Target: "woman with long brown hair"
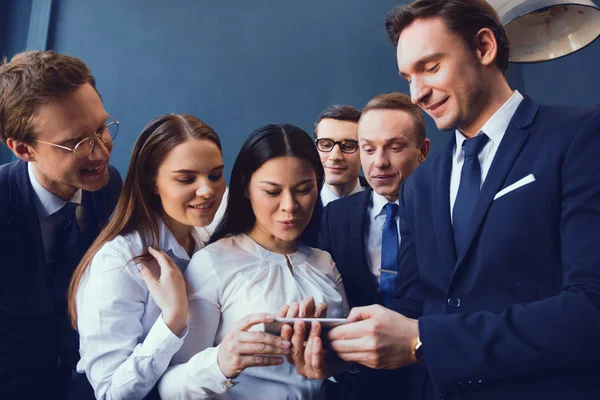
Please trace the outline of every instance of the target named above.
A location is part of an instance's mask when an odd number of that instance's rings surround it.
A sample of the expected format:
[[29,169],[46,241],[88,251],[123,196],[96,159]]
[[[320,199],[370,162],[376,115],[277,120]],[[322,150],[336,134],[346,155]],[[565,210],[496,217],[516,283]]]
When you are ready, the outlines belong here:
[[167,114],[153,120],[144,129],[134,146],[128,171],[113,219],[100,234],[82,259],[73,276],[68,294],[69,310],[73,326],[80,330],[80,359],[77,368],[79,372],[85,372],[97,399],[141,399],[148,395],[166,369],[172,357],[180,348],[187,330],[188,309],[185,283],[182,275],[192,255],[203,246],[210,233],[202,230],[212,222],[225,190],[221,143],[215,132],[199,119],[188,115]]

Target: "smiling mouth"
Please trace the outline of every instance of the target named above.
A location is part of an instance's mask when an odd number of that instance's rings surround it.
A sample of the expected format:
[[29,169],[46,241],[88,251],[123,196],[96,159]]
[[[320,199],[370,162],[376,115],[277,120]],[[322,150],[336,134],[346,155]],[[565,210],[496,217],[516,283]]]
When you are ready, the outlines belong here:
[[445,103],[448,99],[449,98],[446,98],[428,107],[426,107],[426,110],[429,112],[433,112],[436,110]]
[[205,203],[207,204],[193,205],[187,206],[190,208],[199,210],[203,210],[210,209],[213,205],[215,203]]
[[96,174],[104,171],[105,165],[106,164],[102,164],[98,166],[93,168],[82,168],[81,171],[85,172],[83,173]]

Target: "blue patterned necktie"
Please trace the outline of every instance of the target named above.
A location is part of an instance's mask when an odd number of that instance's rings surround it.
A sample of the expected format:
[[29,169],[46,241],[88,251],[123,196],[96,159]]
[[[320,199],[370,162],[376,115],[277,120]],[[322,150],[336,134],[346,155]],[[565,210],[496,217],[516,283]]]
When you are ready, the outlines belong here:
[[465,234],[480,191],[481,183],[481,167],[479,162],[478,155],[489,140],[488,136],[483,133],[473,138],[463,141],[464,157],[464,162],[462,167],[459,187],[453,210],[453,225],[455,248],[458,256],[465,245]]
[[398,269],[399,243],[399,238],[396,220],[399,207],[396,203],[389,203],[385,205],[386,215],[386,219],[383,226],[382,233],[381,261],[380,278],[380,293],[384,306],[389,303],[393,296]]

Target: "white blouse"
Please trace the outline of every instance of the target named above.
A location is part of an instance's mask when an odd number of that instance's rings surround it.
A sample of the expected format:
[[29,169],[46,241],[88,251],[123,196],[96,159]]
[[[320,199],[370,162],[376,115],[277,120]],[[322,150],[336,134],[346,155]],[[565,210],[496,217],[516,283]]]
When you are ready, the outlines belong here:
[[[313,296],[317,304],[325,301],[328,307],[328,317],[342,317],[348,314],[348,307],[341,277],[328,253],[320,250],[301,245],[296,253],[288,255],[293,272],[289,268],[285,256],[265,249],[256,243],[244,233],[222,239],[208,246],[194,255],[184,275],[188,284],[189,306],[188,334],[181,349],[173,356],[172,363],[177,364],[169,368],[159,383],[161,399],[199,399],[203,398],[226,399],[317,399],[325,397],[321,390],[322,381],[307,380],[296,373],[295,368],[284,359],[284,363],[278,366],[246,368],[235,380],[240,384],[230,387],[217,362],[218,345],[233,325],[246,315],[259,312],[276,313],[282,305],[301,301],[308,296]],[[251,330],[263,330],[265,326],[259,324]]]
[[[172,333],[163,321],[161,311],[152,298],[136,264],[129,262],[132,258],[143,254],[145,250],[140,233],[135,232],[125,235],[120,235],[108,242],[97,252],[81,280],[76,296],[81,359],[77,365],[78,372],[85,373],[94,390],[97,399],[141,399],[148,394],[167,368],[172,356],[183,345],[183,339]],[[161,219],[157,217],[159,228],[159,243],[157,248],[166,252],[184,272],[190,258]],[[195,242],[195,251],[199,250],[207,241],[211,232],[204,228],[196,228],[192,231]]]

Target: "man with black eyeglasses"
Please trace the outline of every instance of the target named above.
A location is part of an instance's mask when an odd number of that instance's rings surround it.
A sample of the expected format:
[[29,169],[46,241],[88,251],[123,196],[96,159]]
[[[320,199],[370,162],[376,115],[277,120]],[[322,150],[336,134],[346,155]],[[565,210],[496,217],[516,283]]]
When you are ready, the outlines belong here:
[[106,112],[95,86],[95,80],[82,60],[48,51],[33,51],[19,54],[0,65],[0,139],[20,159],[0,167],[0,251],[2,255],[0,289],[0,399],[43,399],[60,400],[65,399],[73,382],[74,370],[79,357],[79,337],[71,327],[67,316],[66,299],[72,273],[83,255],[108,220],[117,202],[122,183],[119,173],[108,163],[119,123]]
[[359,175],[360,169],[360,156],[358,151],[357,130],[361,112],[355,108],[347,105],[333,105],[322,111],[315,123],[313,129],[316,144],[325,172],[325,182],[320,194],[321,201],[324,206],[333,201],[364,190],[369,186],[365,178]]
[[[426,138],[424,118],[419,108],[412,103],[409,96],[399,93],[378,95],[370,101],[363,110],[358,125],[358,143],[361,164],[370,188],[366,190],[331,203],[324,209],[318,242],[321,249],[329,252],[342,276],[348,301],[351,307],[379,304],[384,305],[392,298],[398,267],[398,259],[400,243],[398,205],[399,187],[427,156],[431,144]],[[391,398],[398,385],[409,384],[408,371],[377,371],[361,367],[336,378],[340,383],[332,397],[361,399],[366,398]]]

